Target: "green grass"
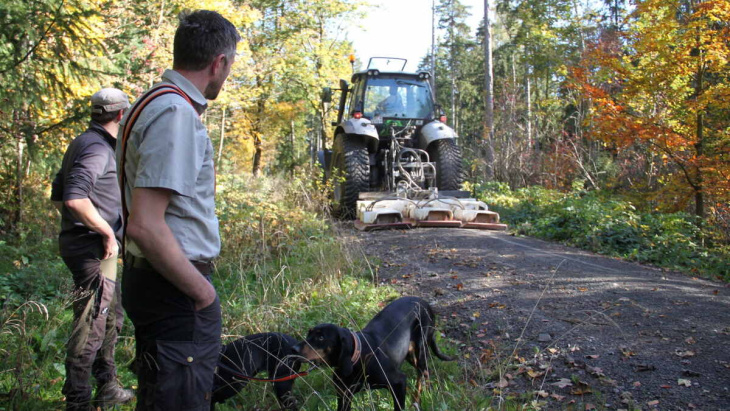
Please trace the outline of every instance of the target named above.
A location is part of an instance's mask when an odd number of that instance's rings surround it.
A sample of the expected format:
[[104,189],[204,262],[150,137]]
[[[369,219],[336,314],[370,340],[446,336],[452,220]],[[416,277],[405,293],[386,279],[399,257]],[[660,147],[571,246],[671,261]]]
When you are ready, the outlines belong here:
[[[219,177],[218,211],[224,247],[213,278],[222,302],[224,343],[252,333],[276,331],[303,338],[309,328],[320,323],[329,322],[355,329],[362,328],[384,303],[399,296],[393,288],[375,284],[376,267],[338,240],[336,230],[327,220],[324,197],[322,187],[311,187],[306,177],[287,180]],[[40,236],[39,240],[16,244],[0,243],[0,397],[0,410],[51,410],[63,408],[62,386],[64,381],[65,342],[70,330],[72,316],[70,306],[71,276],[56,253],[55,239]],[[483,385],[493,377],[493,370],[473,359],[456,363],[434,360],[430,367],[432,379],[422,395],[421,410],[455,410],[522,409],[523,400],[499,401]],[[330,379],[332,370],[318,369],[297,381],[294,391],[306,410],[330,410],[336,408],[336,397]],[[224,410],[279,409],[269,383],[250,383],[240,394],[216,409]],[[120,379],[125,386],[135,386],[136,378],[126,369],[134,354],[133,328],[127,320],[116,350]],[[392,409],[392,400],[386,390],[363,391],[355,397],[355,410]],[[459,348],[455,342],[440,337],[439,345],[447,354],[455,354]],[[402,367],[409,377],[409,394],[415,386],[415,371],[407,364]],[[38,229],[50,232],[57,221],[40,219],[50,226]],[[131,410],[134,406],[128,405],[116,409]]]

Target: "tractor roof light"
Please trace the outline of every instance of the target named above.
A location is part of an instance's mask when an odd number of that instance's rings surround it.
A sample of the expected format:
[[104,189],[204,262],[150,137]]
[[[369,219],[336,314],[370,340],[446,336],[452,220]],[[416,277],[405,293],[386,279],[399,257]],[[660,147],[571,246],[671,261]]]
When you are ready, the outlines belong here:
[[418,75],[419,79],[429,79],[431,76],[429,72],[420,72]]
[[380,74],[379,70],[373,69],[372,70],[368,70],[367,73],[368,76],[378,76]]
[[446,123],[447,121],[447,117],[446,115],[442,115],[439,117],[439,121],[443,123]]
[[353,117],[356,119],[358,119],[362,118],[362,112],[361,112],[358,111],[353,113]]

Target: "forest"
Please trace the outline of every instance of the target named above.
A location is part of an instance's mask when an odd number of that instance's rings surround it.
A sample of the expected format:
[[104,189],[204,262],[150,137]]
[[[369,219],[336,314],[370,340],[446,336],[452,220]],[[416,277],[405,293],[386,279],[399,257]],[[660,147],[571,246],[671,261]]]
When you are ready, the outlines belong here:
[[[321,311],[332,305],[347,307],[352,316],[365,315],[392,291],[367,285],[371,267],[337,241],[329,215],[328,188],[315,164],[316,151],[331,146],[336,106],[322,104],[321,90],[353,75],[348,56],[356,51],[343,32],[375,5],[360,0],[142,0],[131,2],[96,0],[13,0],[0,3],[0,348],[0,403],[7,401],[11,409],[56,409],[61,398],[64,338],[70,323],[70,279],[56,251],[60,217],[49,201],[51,182],[70,141],[88,126],[90,95],[102,87],[117,87],[135,98],[158,80],[163,70],[171,66],[172,40],[180,11],[201,8],[216,10],[234,23],[241,33],[237,61],[221,95],[211,104],[203,117],[213,144],[218,178],[217,201],[224,247],[216,281],[224,299],[224,327],[229,335],[314,323],[313,314],[301,310],[302,302]],[[466,22],[471,13],[484,15],[484,9],[470,10],[458,0],[435,0],[433,9],[436,25],[434,56],[424,55],[418,70],[434,72],[434,91],[458,137],[467,174],[465,188],[495,208],[516,233],[542,237],[599,252],[719,280],[730,281],[730,0],[489,0],[490,14],[475,32]],[[117,355],[127,360],[134,354],[129,330]],[[434,394],[433,403],[468,409],[473,406]],[[466,398],[475,398],[465,383],[448,382]],[[291,314],[287,326],[274,322],[281,310]],[[354,70],[363,69],[367,62],[355,61]]]

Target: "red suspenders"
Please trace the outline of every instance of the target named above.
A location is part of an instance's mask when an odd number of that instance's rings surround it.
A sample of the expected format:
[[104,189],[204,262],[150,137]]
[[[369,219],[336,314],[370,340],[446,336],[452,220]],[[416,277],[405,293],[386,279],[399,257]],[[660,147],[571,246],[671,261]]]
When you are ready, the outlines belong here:
[[136,101],[130,110],[127,121],[122,130],[121,141],[121,150],[122,150],[119,167],[120,173],[119,177],[121,190],[123,231],[122,238],[122,258],[125,259],[124,246],[125,248],[127,222],[129,214],[127,208],[125,191],[126,180],[125,165],[126,157],[127,141],[135,123],[143,109],[153,100],[161,95],[174,93],[181,96],[190,104],[194,107],[192,102],[188,96],[177,86],[165,83],[157,86],[151,89]]

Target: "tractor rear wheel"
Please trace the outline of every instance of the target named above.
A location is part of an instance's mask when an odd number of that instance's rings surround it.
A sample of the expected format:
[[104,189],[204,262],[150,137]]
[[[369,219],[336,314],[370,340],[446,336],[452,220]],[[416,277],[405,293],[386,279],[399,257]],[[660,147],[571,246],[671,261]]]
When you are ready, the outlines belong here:
[[442,139],[434,142],[429,146],[429,151],[430,160],[436,162],[436,179],[438,190],[459,190],[464,180],[464,175],[462,165],[462,158],[460,150],[453,139]]
[[353,219],[356,215],[356,205],[360,192],[368,191],[370,174],[369,157],[367,147],[363,140],[339,133],[335,138],[333,145],[332,158],[332,164],[333,170],[330,174],[333,180],[333,210],[335,217],[345,219]]

